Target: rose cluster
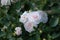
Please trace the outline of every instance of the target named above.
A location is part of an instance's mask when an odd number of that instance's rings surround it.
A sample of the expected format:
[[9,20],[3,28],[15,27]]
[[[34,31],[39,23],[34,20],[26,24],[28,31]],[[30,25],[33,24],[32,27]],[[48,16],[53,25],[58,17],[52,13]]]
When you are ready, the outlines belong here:
[[34,31],[34,27],[37,28],[37,27],[40,22],[45,23],[49,20],[48,19],[47,13],[46,13],[43,11],[39,11],[41,10],[37,11],[33,11],[29,12],[25,11],[21,16],[20,14],[20,19],[18,20],[24,24],[24,26],[25,30],[30,33],[33,31]]

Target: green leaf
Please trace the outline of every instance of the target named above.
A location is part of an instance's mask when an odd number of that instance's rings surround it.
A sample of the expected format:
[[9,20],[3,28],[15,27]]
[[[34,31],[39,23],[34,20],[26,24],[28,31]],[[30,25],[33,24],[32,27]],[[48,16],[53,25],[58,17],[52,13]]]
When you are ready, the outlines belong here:
[[47,2],[47,0],[39,0],[41,1],[37,1],[37,4],[36,2],[38,9],[43,9],[43,8]]
[[9,38],[9,40],[16,40],[14,39],[16,38],[13,37]]
[[55,32],[53,35],[52,33],[52,39],[54,39],[60,37],[60,33],[56,34]]
[[52,17],[50,21],[49,20],[49,25],[52,27],[56,27],[57,26],[59,22],[59,18],[57,17]]
[[24,40],[21,38],[17,38],[17,40]]
[[52,40],[51,37],[51,35],[49,33],[48,36],[47,34],[48,40]]
[[36,34],[36,40],[40,40],[40,35],[38,34]]
[[5,32],[0,31],[0,37],[4,37],[6,35]]
[[[20,1],[16,3],[15,6],[16,9],[20,9],[21,5],[20,6]],[[18,7],[17,8],[17,6],[18,6]]]

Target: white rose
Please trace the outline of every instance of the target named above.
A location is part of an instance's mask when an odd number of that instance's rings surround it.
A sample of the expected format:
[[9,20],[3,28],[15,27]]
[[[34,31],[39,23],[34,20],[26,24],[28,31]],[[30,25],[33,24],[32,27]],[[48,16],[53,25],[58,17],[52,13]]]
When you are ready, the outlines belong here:
[[33,22],[37,24],[38,24],[42,21],[41,20],[40,21],[41,17],[37,11],[34,11],[29,13],[29,18],[28,16],[29,21]]
[[26,11],[20,16],[22,17],[18,20],[23,23],[24,23],[28,21],[28,19],[27,15],[28,15]]
[[16,27],[15,30],[16,35],[18,35],[22,34],[22,32],[21,27]]
[[11,5],[11,4],[10,0],[1,0],[1,4],[2,6],[5,5]]
[[21,33],[21,31],[15,31],[16,35],[18,35],[18,37]]
[[29,32],[30,34],[33,30],[34,32],[34,27],[37,27],[37,24],[35,24],[32,22],[28,21],[28,22],[24,24],[24,26],[25,30]]
[[21,27],[16,27],[15,30],[18,31],[16,30],[21,30]]
[[46,23],[48,21],[48,17],[47,13],[43,11],[39,11],[39,13],[41,17],[41,22]]
[[48,16],[46,12],[42,11],[38,10],[40,11],[35,11],[29,12],[29,16],[30,14],[29,19],[29,20],[35,22],[33,23],[39,24],[41,22],[46,23],[48,20]]

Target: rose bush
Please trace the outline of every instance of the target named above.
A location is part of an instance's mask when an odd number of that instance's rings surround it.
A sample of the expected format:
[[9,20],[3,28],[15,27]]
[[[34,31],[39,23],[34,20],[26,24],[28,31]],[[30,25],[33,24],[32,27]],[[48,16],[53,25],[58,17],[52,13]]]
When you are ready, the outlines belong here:
[[60,38],[60,1],[58,0],[1,0],[0,3],[0,40],[59,40]]

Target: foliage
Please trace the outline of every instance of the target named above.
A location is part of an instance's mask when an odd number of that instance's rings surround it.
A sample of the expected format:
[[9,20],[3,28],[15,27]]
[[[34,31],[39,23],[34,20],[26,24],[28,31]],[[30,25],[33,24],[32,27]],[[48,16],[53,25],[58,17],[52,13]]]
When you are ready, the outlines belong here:
[[[1,7],[0,5],[0,40],[44,40],[42,39],[51,40],[59,40],[60,38],[60,0],[19,0],[18,2],[14,3],[12,3],[12,4],[8,6],[5,6]],[[42,23],[39,24],[38,27],[35,32],[30,33],[26,32],[24,28],[22,23],[19,22],[20,15],[25,11],[28,11],[30,10],[34,11],[35,10],[42,10],[48,13],[48,17],[49,19],[47,23],[46,24]],[[22,27],[22,35],[19,36],[15,35],[14,30],[15,32],[15,27],[19,27],[18,26]],[[6,28],[3,27],[8,27]],[[18,10],[20,11],[17,11]]]

